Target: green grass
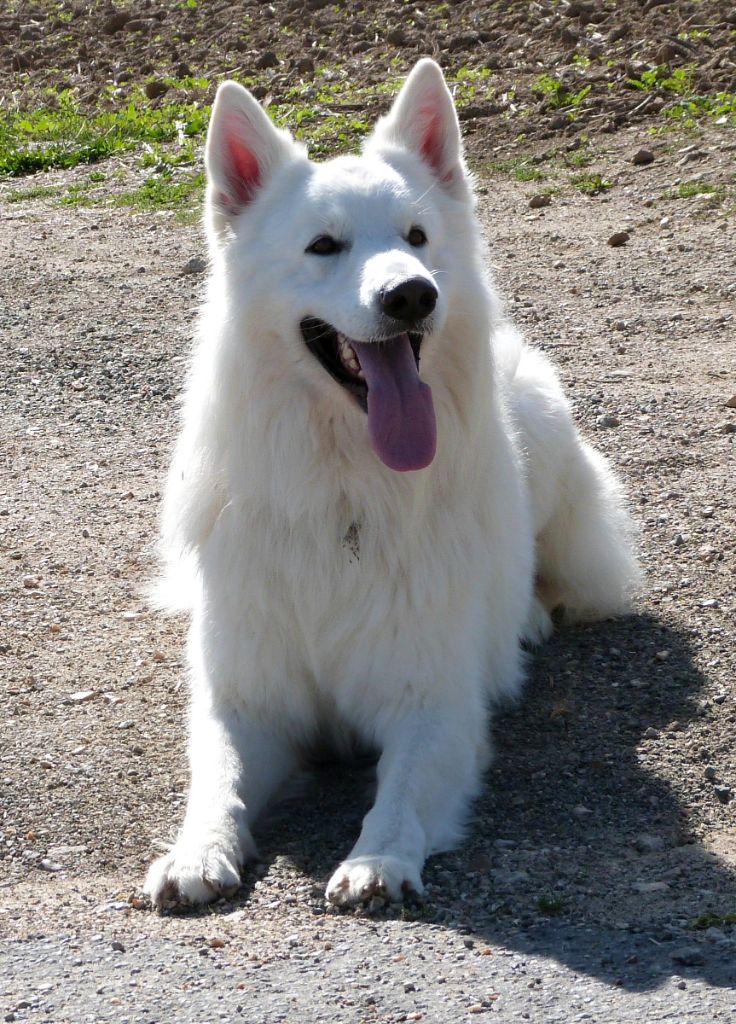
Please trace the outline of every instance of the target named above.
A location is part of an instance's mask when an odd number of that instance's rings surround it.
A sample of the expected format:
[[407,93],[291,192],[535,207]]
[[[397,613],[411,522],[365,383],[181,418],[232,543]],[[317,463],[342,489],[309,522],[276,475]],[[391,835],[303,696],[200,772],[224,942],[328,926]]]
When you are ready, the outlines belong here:
[[563,154],[563,162],[569,167],[582,168],[587,166],[595,160],[599,154],[589,146],[586,141],[579,148]]
[[[47,91],[45,102],[31,110],[14,107],[0,108],[0,178],[18,176],[55,168],[67,168],[142,149],[144,166],[160,169],[195,162],[197,144],[203,142],[211,107],[201,99],[209,92],[211,83],[205,78],[188,77],[183,79],[165,78],[165,84],[192,100],[167,100],[167,94],[154,103],[145,96],[144,86],[136,86],[124,97],[123,89],[111,87],[101,95],[96,112],[82,109],[74,90]],[[360,139],[370,131],[374,111],[396,93],[404,76],[398,73],[372,85],[358,85],[348,71],[336,65],[324,67],[307,81],[293,86],[271,103],[269,113],[277,125],[289,127],[297,138],[309,140],[311,153],[318,157],[356,148]],[[447,77],[459,108],[492,95],[490,70],[464,68]],[[241,77],[242,84],[251,87],[268,84],[267,76]]]
[[654,68],[642,72],[639,78],[631,78],[627,80],[629,86],[646,92],[659,91],[681,95],[692,93],[693,87],[694,68],[690,66],[671,70],[667,65],[659,65]]
[[[405,76],[401,74],[389,75],[384,81],[370,85],[356,85],[347,71],[337,66],[322,68],[318,75],[289,89],[281,100],[270,105],[269,113],[278,126],[289,128],[296,138],[309,142],[310,155],[320,157],[331,155],[337,151],[356,150],[361,139],[372,129],[372,118],[363,117],[363,110],[385,106],[387,99],[397,93]],[[463,68],[453,74],[447,75],[447,79],[458,109],[493,95],[490,70]],[[253,84],[247,80],[243,84]]]
[[564,901],[559,897],[552,895],[543,895],[538,898],[537,903],[537,909],[543,914],[547,916],[560,916],[564,911]]
[[94,204],[93,198],[88,194],[94,187],[94,182],[88,181],[71,185],[67,192],[59,201],[61,205],[68,206],[89,206]]
[[112,197],[111,204],[118,207],[128,207],[140,211],[147,211],[164,209],[175,210],[195,206],[199,208],[204,193],[205,179],[204,172],[200,172],[174,180],[170,174],[166,173],[150,177],[137,189],[117,194]]
[[547,176],[530,158],[520,157],[487,162],[482,165],[482,173],[498,172],[509,175],[522,182],[542,180]]
[[7,192],[4,197],[5,202],[10,203],[16,203],[41,198],[46,198],[58,196],[63,190],[63,186],[47,186],[39,185],[26,188],[13,189]]
[[613,182],[599,174],[595,174],[583,172],[570,176],[570,183],[579,190],[590,195],[595,195],[613,188]]
[[101,171],[90,172],[87,180],[78,182],[66,188],[61,185],[46,186],[42,185],[10,190],[4,197],[6,202],[13,203],[38,199],[52,199],[62,206],[70,207],[93,206],[126,207],[139,212],[162,210],[174,211],[181,223],[192,223],[200,218],[205,185],[205,175],[203,171],[180,172],[174,173],[167,167],[159,173],[150,176],[137,188],[111,194],[99,190],[99,185],[109,177]]
[[477,69],[465,67],[452,74],[447,74],[447,80],[453,95],[455,105],[460,109],[479,100],[489,99],[495,94],[491,82],[492,74],[490,70],[486,68]]
[[704,930],[710,927],[721,927],[728,924],[736,924],[736,912],[723,914],[718,914],[710,912],[705,912],[694,919],[691,923],[692,928],[698,930]]
[[663,116],[669,122],[674,122],[680,127],[695,127],[698,121],[705,117],[715,119],[718,124],[729,124],[736,127],[736,92],[719,92],[713,95],[692,95],[684,97],[663,110]]
[[736,92],[721,91],[714,93],[699,94],[694,91],[695,69],[693,65],[671,69],[666,65],[659,65],[641,73],[638,78],[629,78],[626,83],[631,87],[645,92],[661,94],[671,101],[662,111],[662,116],[666,122],[676,122],[678,127],[694,128],[698,121],[706,117],[716,119],[718,123],[736,125]]
[[[145,144],[153,146],[166,143],[183,145],[186,140],[203,134],[207,123],[208,111],[195,103],[162,104],[154,109],[141,90],[122,106],[103,109],[91,116],[84,113],[71,89],[49,94],[48,104],[30,111],[19,109],[0,109],[0,176],[16,176],[56,168],[70,168],[83,163],[94,163],[108,157],[130,151]],[[108,105],[115,104],[112,94],[104,98]]]
[[576,92],[570,91],[561,80],[548,74],[543,74],[537,78],[533,85],[533,92],[545,98],[550,109],[573,108],[573,110],[580,105],[591,90],[590,84]]
[[682,182],[674,188],[667,190],[664,194],[663,198],[668,199],[686,199],[701,195],[725,196],[726,191],[725,186],[712,184],[698,179],[694,179],[686,182]]

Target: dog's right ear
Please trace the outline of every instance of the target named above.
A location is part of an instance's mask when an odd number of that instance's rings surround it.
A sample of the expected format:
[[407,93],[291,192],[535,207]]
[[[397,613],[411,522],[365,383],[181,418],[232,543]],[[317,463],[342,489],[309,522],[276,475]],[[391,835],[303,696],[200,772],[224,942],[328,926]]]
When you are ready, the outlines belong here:
[[254,198],[273,170],[296,149],[296,145],[288,132],[276,128],[261,106],[249,92],[236,82],[227,81],[219,87],[212,110],[205,151],[205,162],[209,186],[208,197],[216,229],[233,220]]

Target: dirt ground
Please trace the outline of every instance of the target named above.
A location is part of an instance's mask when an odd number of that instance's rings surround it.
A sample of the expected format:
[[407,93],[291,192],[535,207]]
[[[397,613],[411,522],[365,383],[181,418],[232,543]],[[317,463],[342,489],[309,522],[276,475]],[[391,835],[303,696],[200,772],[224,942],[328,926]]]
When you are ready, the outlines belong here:
[[[585,434],[620,468],[640,529],[645,580],[635,616],[559,633],[531,661],[525,701],[495,720],[497,754],[466,845],[428,862],[426,902],[372,916],[337,913],[323,902],[325,880],[350,845],[369,798],[366,772],[333,765],[311,776],[259,829],[262,865],[247,874],[239,895],[199,913],[156,916],[139,896],[146,865],[176,832],[186,797],[183,650],[186,622],[152,614],[144,594],[153,573],[161,485],[178,422],[176,410],[204,276],[190,260],[204,253],[200,228],[179,225],[172,215],[95,207],[63,208],[50,197],[6,203],[15,182],[0,182],[1,473],[0,482],[0,964],[0,1009],[6,1021],[456,1021],[480,1014],[535,1021],[736,1020],[736,715],[734,445],[736,430],[733,130],[712,122],[692,132],[650,135],[657,111],[636,112],[623,89],[612,89],[611,107],[591,105],[582,122],[555,130],[541,100],[520,140],[502,109],[465,118],[489,254],[512,317],[559,364]],[[138,21],[164,15],[166,48],[132,25],[105,32],[102,5],[58,4],[74,14],[63,46],[50,18],[34,19],[34,6],[17,2],[0,19],[3,94],[59,80],[50,63],[91,90],[119,64],[168,71],[161,54],[204,72],[254,62],[268,40],[280,48],[275,76],[289,76],[300,52],[346,45],[384,74],[391,49],[370,24],[401,28],[398,5],[352,5],[365,31],[321,3],[242,4],[255,27],[244,50],[226,4],[135,5]],[[412,27],[400,49],[403,67],[425,51],[459,65],[492,59],[524,89],[539,65],[576,47],[570,32],[607,34],[626,24],[628,34],[606,45],[616,60],[652,59],[683,24],[714,24],[715,44],[698,64],[698,76],[734,75],[728,4],[650,3],[535,5],[449,4],[445,29]],[[522,155],[564,164],[581,133],[610,189],[588,196],[562,178],[547,207],[529,207],[540,188],[495,168]],[[44,174],[43,183],[69,186],[89,172],[81,168]],[[132,157],[114,161],[120,182],[140,175]],[[680,185],[707,180],[712,191],[686,195]],[[652,163],[633,164],[641,147],[652,151]],[[607,241],[624,230],[630,239],[618,247]]]
[[[44,99],[47,87],[75,89],[89,109],[97,109],[106,86],[118,87],[108,102],[122,104],[135,84],[150,83],[159,102],[200,95],[197,85],[160,87],[166,77],[210,79],[202,98],[211,100],[217,80],[233,74],[254,79],[259,97],[278,103],[292,87],[324,70],[345,75],[358,84],[370,85],[407,70],[419,56],[435,56],[449,73],[463,68],[492,70],[496,96],[494,102],[476,105],[463,114],[473,128],[487,126],[489,117],[531,105],[522,129],[529,139],[553,132],[612,131],[626,123],[649,118],[668,104],[666,95],[646,95],[631,88],[629,80],[652,66],[691,68],[695,93],[733,90],[736,65],[736,8],[723,0],[645,0],[565,0],[501,3],[496,0],[454,0],[429,4],[381,0],[351,0],[350,5],[326,0],[244,0],[236,5],[226,0],[95,0],[9,0],[0,14],[0,93],[25,106]],[[544,72],[556,74],[573,93],[589,85],[573,122],[566,123],[547,96],[533,86]],[[492,123],[506,135],[506,121]]]

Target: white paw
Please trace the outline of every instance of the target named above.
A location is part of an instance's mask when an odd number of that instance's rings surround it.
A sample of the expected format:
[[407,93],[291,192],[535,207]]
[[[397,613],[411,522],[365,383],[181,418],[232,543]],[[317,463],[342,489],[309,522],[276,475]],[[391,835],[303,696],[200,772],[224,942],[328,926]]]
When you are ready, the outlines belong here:
[[526,622],[522,634],[521,641],[530,646],[538,646],[550,637],[554,628],[550,614],[539,599],[535,595],[531,602]]
[[339,906],[349,906],[370,901],[374,896],[378,896],[390,902],[401,901],[407,892],[422,893],[423,889],[420,872],[416,865],[408,860],[390,855],[358,856],[344,861],[335,872],[327,885],[326,896],[329,901]]
[[224,893],[239,888],[242,854],[225,841],[218,839],[196,843],[178,841],[170,851],[152,864],[148,872],[144,888],[155,906],[160,907],[166,903],[198,905],[210,902]]

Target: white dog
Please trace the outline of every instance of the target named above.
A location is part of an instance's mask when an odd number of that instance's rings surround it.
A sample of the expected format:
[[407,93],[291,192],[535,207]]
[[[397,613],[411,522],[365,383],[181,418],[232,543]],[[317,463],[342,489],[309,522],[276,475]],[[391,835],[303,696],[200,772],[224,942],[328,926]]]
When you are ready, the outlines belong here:
[[201,904],[239,883],[241,865],[255,855],[252,823],[310,746],[326,738],[345,751],[354,739],[379,751],[377,796],[355,845],[328,882],[327,898],[343,905],[420,890],[425,857],[456,844],[489,757],[488,704],[519,693],[522,677],[521,639],[537,642],[551,632],[550,609],[561,603],[573,617],[601,617],[624,610],[638,574],[619,485],[608,465],[578,435],[555,372],[544,355],[525,346],[504,318],[486,271],[453,102],[437,64],[422,59],[359,155],[313,164],[289,134],[276,128],[248,91],[229,81],[217,93],[207,143],[207,222],[213,270],[184,408],[184,425],[167,485],[163,526],[171,604],[191,610],[191,787],[185,821],[176,845],[149,870],[146,888],[156,905],[172,899]]

